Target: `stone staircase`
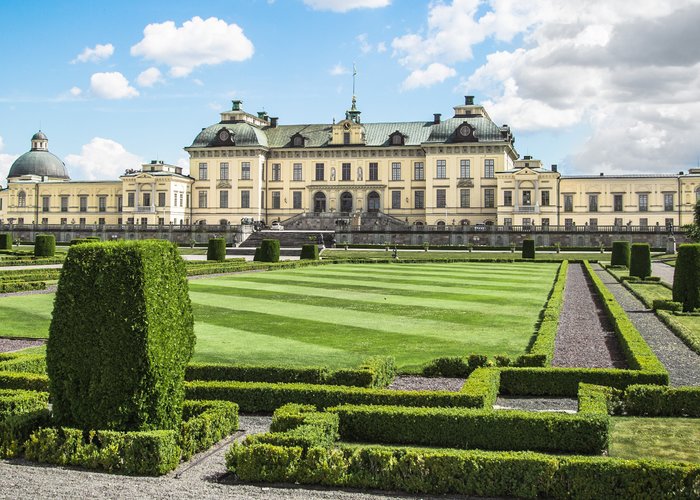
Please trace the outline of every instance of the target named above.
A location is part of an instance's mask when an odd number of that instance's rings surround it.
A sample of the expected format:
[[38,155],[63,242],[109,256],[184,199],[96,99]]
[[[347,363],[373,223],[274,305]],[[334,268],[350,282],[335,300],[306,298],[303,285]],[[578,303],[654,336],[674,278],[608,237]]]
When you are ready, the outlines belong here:
[[280,256],[299,256],[302,245],[311,243],[317,244],[321,247],[333,247],[335,231],[310,231],[288,230],[284,230],[265,230],[252,233],[239,247],[227,249],[227,255],[254,255],[255,249],[261,245],[262,240],[267,239],[276,239],[280,241]]

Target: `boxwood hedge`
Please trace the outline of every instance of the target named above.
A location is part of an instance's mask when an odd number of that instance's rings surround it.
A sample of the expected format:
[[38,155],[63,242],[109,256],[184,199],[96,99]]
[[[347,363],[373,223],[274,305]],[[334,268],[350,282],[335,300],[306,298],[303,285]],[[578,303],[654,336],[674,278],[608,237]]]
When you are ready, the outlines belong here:
[[700,308],[700,244],[685,244],[679,246],[673,285],[673,300],[683,304],[683,311],[688,312],[692,311],[696,308]]
[[611,257],[611,266],[623,266],[628,269],[630,265],[630,243],[627,241],[615,241],[613,243]]
[[223,238],[210,238],[208,243],[207,256],[207,261],[224,261],[226,257],[226,240]]
[[56,245],[55,236],[51,234],[40,234],[35,237],[34,252],[34,257],[52,257],[55,255],[55,251]]
[[630,258],[629,275],[643,279],[651,275],[651,263],[650,246],[646,243],[633,243],[631,246]]
[[319,250],[318,245],[314,244],[303,244],[300,255],[300,260],[319,260]]
[[12,240],[12,235],[7,233],[0,233],[0,250],[12,250],[13,241]]

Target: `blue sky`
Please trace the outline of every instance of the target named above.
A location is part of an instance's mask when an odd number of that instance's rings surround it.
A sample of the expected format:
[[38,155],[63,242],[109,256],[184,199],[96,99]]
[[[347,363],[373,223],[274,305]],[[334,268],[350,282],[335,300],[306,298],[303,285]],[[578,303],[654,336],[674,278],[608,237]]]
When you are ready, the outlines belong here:
[[436,111],[448,117],[465,94],[474,94],[498,124],[509,123],[515,132],[517,151],[560,165],[565,173],[617,172],[674,172],[695,166],[698,162],[700,51],[682,48],[700,46],[697,32],[700,10],[698,1],[511,0],[422,2],[411,0],[212,0],[201,3],[178,1],[72,1],[36,3],[19,0],[1,0],[0,5],[0,47],[4,69],[0,84],[0,175],[3,179],[13,159],[28,149],[30,136],[40,128],[49,136],[51,151],[66,161],[73,178],[112,179],[141,162],[157,158],[170,163],[187,163],[184,150],[200,129],[218,121],[218,112],[229,108],[231,98],[242,99],[247,112],[266,111],[283,123],[326,122],[342,117],[351,97],[353,61],[357,68],[357,97],[364,121],[429,120]]

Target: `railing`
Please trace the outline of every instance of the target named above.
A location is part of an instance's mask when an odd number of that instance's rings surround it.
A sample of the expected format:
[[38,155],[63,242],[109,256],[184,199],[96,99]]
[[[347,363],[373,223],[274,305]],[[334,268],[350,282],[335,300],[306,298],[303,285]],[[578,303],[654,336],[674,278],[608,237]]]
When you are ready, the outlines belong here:
[[155,214],[157,209],[153,206],[137,206],[135,210],[137,214],[138,213]]

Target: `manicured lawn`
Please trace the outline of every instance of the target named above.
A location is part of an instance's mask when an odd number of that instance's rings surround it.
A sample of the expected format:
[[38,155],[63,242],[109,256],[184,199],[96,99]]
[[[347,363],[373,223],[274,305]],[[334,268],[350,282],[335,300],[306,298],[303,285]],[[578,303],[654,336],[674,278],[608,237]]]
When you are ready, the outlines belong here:
[[[398,252],[399,259],[416,260],[453,259],[468,259],[472,260],[495,259],[519,259],[523,256],[521,251],[517,249],[514,253],[508,252],[451,251],[442,251],[438,250],[425,252],[420,250],[407,250]],[[392,251],[374,250],[355,250],[331,249],[322,251],[322,258],[331,260],[362,259],[392,259]],[[610,252],[601,253],[597,252],[562,252],[558,254],[554,252],[536,252],[536,260],[587,260],[610,261]]]
[[12,296],[0,297],[0,336],[11,336],[41,338],[47,338],[55,294],[49,294],[35,294],[20,296]]
[[609,450],[610,456],[633,459],[643,458],[669,460],[680,460],[696,462],[700,462],[700,419],[684,418],[650,418],[614,417]]

